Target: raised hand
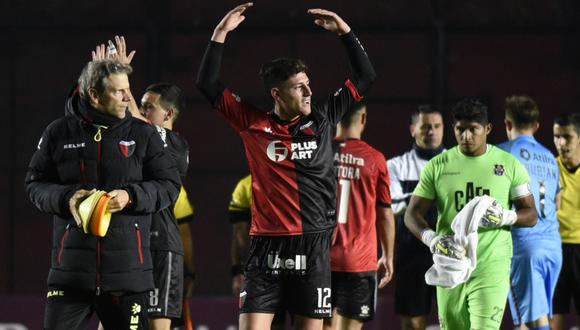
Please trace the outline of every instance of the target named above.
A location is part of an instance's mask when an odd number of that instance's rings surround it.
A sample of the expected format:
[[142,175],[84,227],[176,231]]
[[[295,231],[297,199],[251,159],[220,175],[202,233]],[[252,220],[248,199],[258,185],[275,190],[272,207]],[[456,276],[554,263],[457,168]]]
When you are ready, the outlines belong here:
[[116,34],[115,38],[115,45],[110,39],[108,42],[107,53],[107,57],[116,60],[121,63],[129,65],[131,62],[136,52],[135,50],[131,51],[127,56],[127,49],[125,40],[123,36],[117,36]]
[[212,40],[218,42],[223,43],[227,34],[232,31],[238,27],[240,23],[244,21],[246,17],[243,14],[248,8],[253,6],[253,2],[248,2],[234,8],[227,13],[216,27],[212,36]]
[[107,50],[105,45],[104,44],[100,44],[95,47],[95,51],[94,49],[91,53],[92,57],[92,61],[98,61],[107,59]]
[[339,16],[335,13],[331,11],[323,9],[317,8],[312,9],[308,9],[308,13],[312,15],[316,18],[314,22],[318,25],[329,31],[342,35],[350,32],[352,30],[347,23]]
[[94,51],[91,52],[93,62],[96,61],[108,59],[112,59],[117,61],[123,64],[130,64],[136,52],[135,50],[131,51],[127,56],[126,44],[124,36],[115,36],[115,43],[109,40],[107,45],[103,44],[97,45]]

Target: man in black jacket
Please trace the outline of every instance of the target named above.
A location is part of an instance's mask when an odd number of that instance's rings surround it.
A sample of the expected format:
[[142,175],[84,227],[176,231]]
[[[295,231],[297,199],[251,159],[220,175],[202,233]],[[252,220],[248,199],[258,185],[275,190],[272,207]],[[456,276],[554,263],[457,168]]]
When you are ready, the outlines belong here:
[[[49,329],[80,329],[85,327],[95,310],[106,329],[147,329],[146,292],[153,288],[152,264],[149,248],[149,232],[152,214],[171,205],[178,195],[180,183],[174,162],[164,149],[164,145],[154,127],[133,118],[128,111],[130,66],[107,60],[88,62],[79,78],[79,87],[67,101],[66,115],[50,124],[44,132],[30,163],[26,179],[26,188],[32,201],[40,210],[54,215],[52,261],[48,279],[48,292],[44,328]],[[92,189],[105,190],[112,197],[107,208],[113,213],[107,235],[101,238],[84,233],[73,215],[79,202],[91,193]]]

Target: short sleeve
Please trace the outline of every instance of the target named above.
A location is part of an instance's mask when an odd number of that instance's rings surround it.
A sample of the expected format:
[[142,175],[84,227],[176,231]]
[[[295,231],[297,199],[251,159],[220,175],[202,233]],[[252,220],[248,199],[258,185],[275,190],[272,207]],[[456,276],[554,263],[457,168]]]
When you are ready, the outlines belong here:
[[233,223],[241,221],[251,221],[251,205],[252,201],[251,192],[251,179],[245,178],[238,183],[232,194],[232,198],[228,207],[229,220]]
[[524,166],[521,162],[514,158],[514,173],[510,187],[510,200],[514,200],[531,194],[530,183],[530,178],[528,172]]
[[377,160],[378,167],[377,190],[377,205],[384,207],[390,207],[392,202],[390,191],[390,180],[389,173],[386,160],[382,154]]

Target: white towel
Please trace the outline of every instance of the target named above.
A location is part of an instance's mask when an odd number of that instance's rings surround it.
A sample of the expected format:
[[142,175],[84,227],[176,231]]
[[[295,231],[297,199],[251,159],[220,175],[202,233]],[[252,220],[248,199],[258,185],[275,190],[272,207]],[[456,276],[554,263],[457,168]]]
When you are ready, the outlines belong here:
[[465,283],[470,277],[477,265],[478,230],[480,221],[488,207],[493,203],[494,199],[488,196],[478,196],[473,199],[457,214],[452,223],[451,227],[454,233],[454,240],[465,248],[467,258],[463,260],[456,259],[437,254],[433,255],[434,265],[425,273],[425,279],[427,284],[449,288],[453,288],[460,284]]

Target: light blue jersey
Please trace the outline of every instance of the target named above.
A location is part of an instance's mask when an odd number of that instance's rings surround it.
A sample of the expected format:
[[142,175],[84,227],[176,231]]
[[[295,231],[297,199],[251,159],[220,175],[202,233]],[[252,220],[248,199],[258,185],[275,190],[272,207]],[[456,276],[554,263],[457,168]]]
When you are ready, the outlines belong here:
[[499,147],[515,156],[526,168],[531,179],[530,183],[538,214],[538,223],[533,227],[528,227],[524,228],[512,227],[512,238],[515,240],[525,241],[534,239],[551,239],[560,241],[559,229],[559,225],[556,214],[556,196],[559,191],[559,169],[555,158],[549,150],[535,140],[533,136],[527,135],[521,135],[515,139],[498,145]]
[[559,191],[559,169],[556,161],[551,152],[539,143],[532,136],[524,135],[497,146],[516,156],[526,168],[531,179],[530,183],[538,214],[538,222],[534,227],[528,228],[512,227],[512,234],[514,250],[510,275],[510,286],[509,303],[513,320],[515,325],[524,324],[537,320],[541,317],[546,315],[551,319],[552,313],[554,292],[562,264],[562,258],[561,241],[559,233],[559,225],[556,214],[556,195]]

